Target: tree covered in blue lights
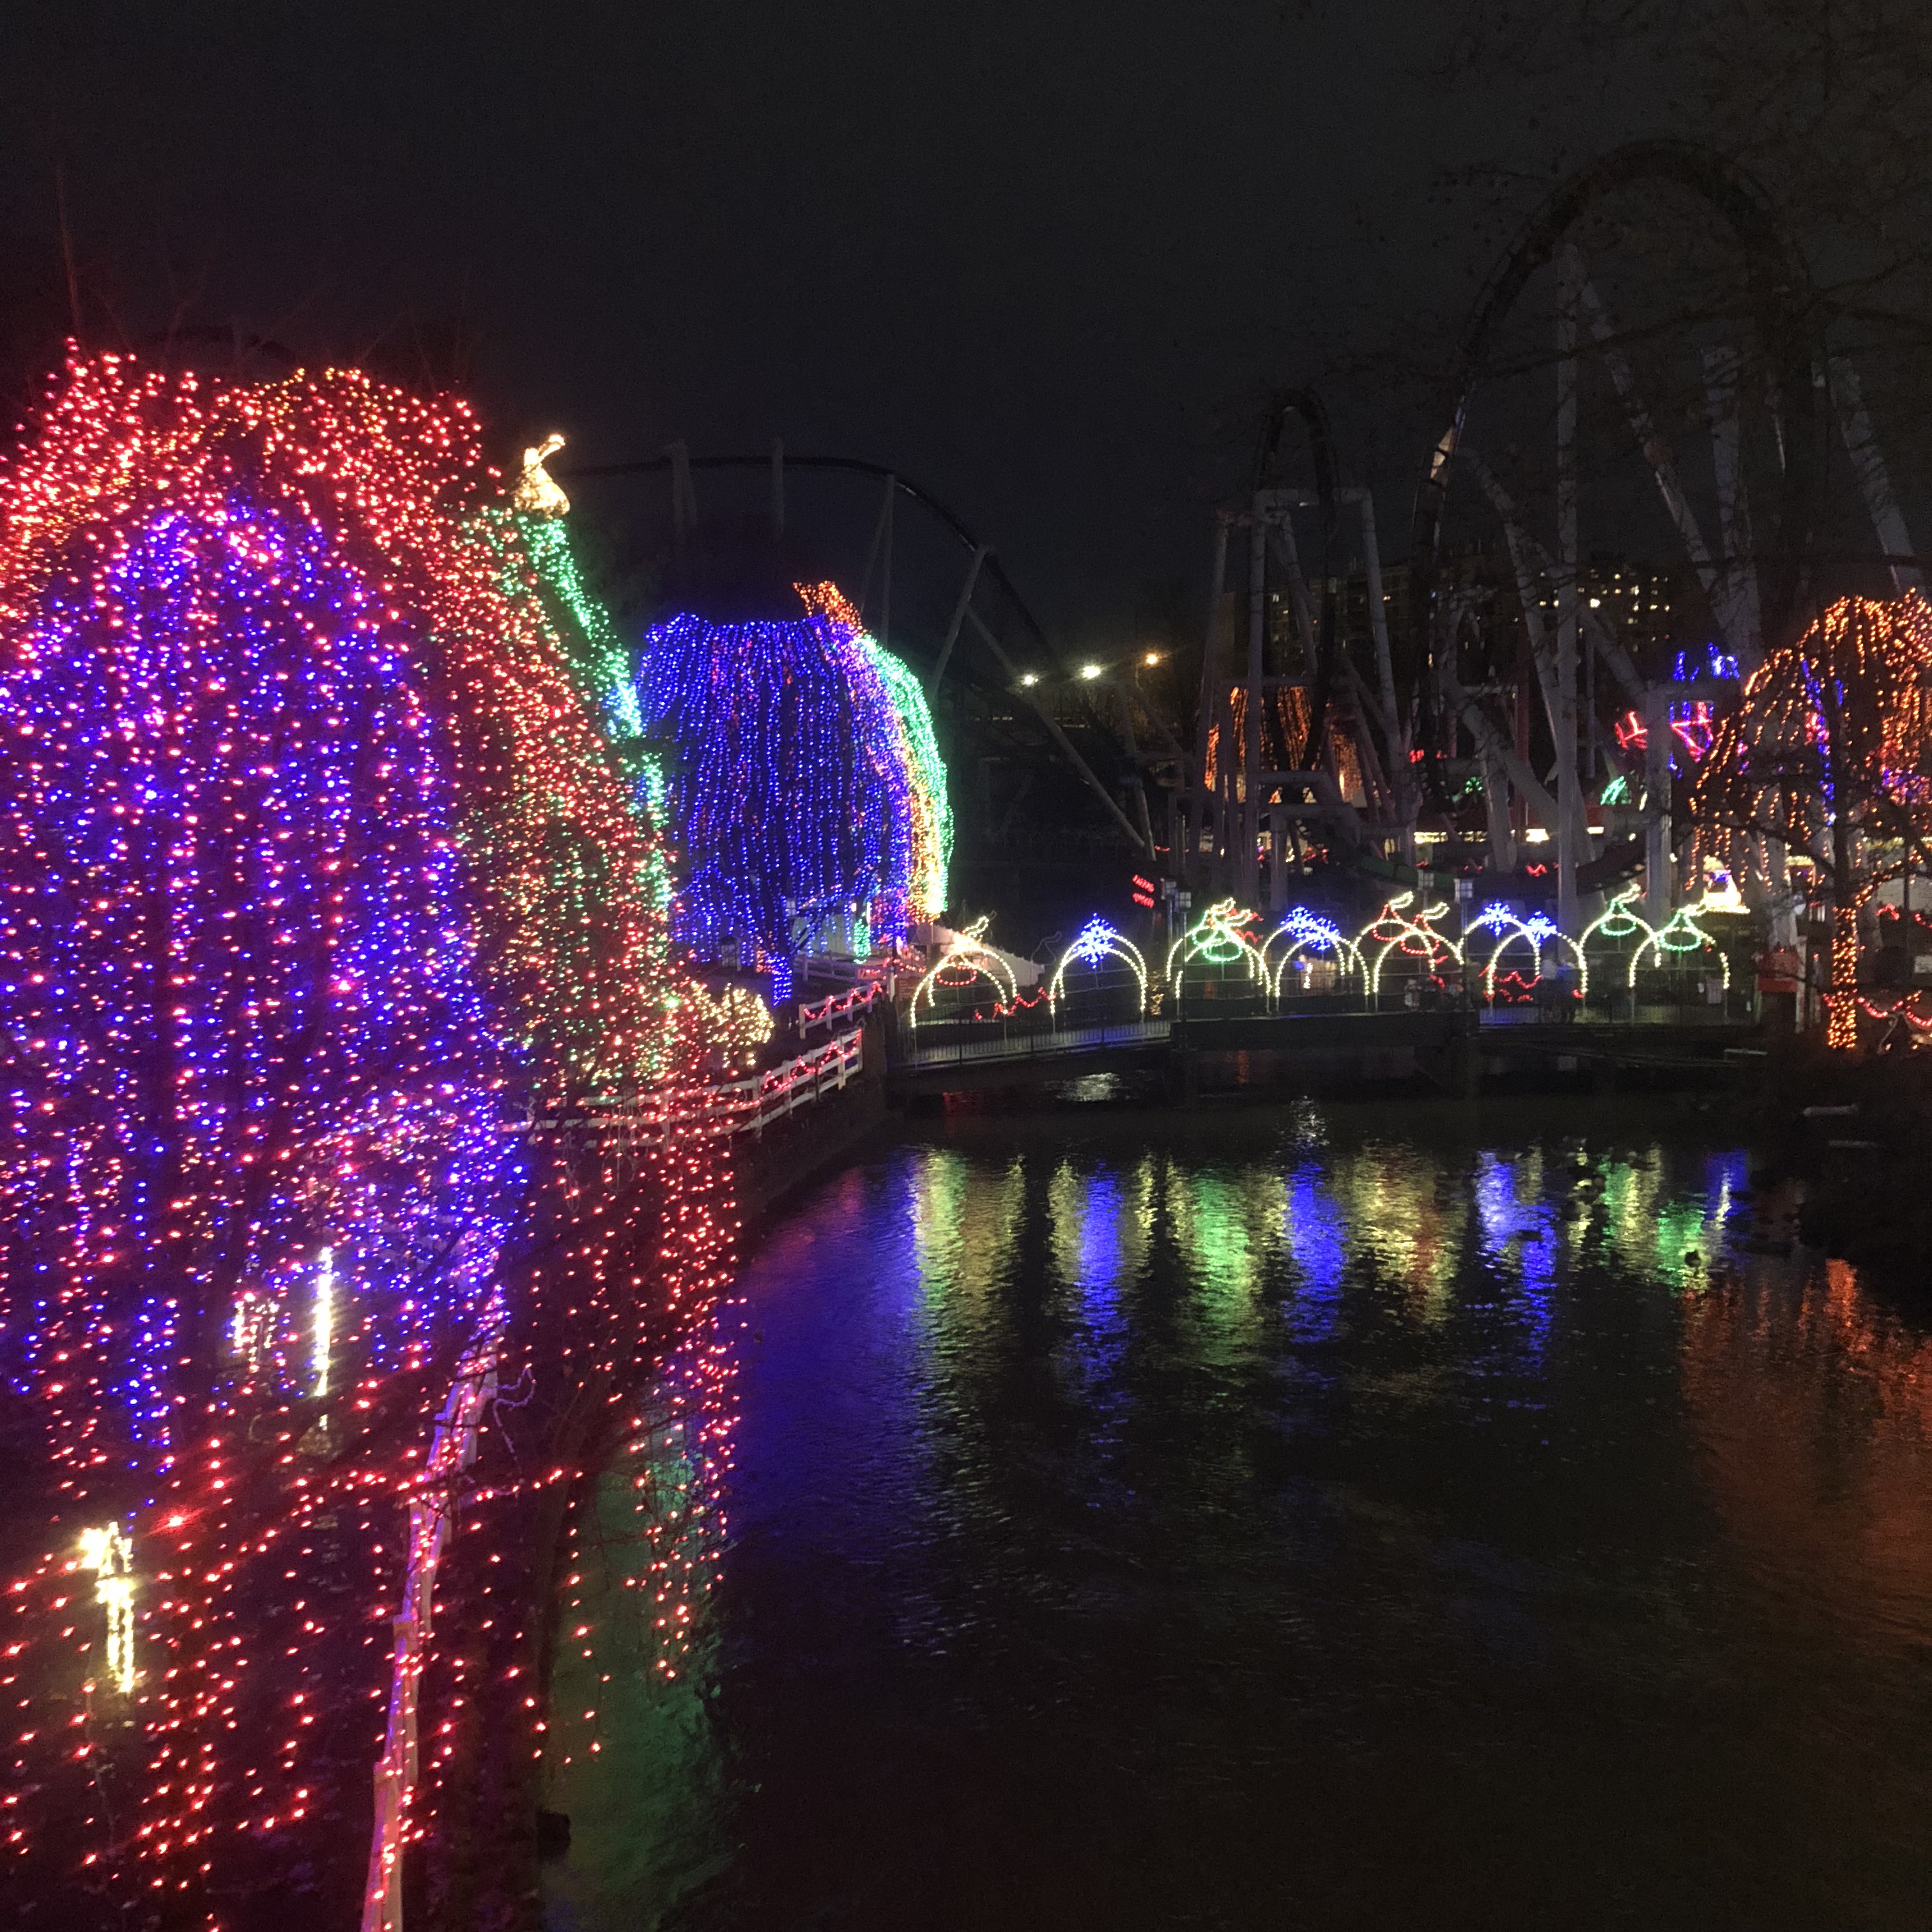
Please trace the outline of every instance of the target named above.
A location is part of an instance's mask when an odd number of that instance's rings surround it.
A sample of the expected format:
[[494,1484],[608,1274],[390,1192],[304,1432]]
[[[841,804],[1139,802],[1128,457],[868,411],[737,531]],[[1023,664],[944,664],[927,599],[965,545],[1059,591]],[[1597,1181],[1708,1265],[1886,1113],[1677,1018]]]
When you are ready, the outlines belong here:
[[677,934],[704,956],[716,958],[734,940],[744,956],[761,956],[788,984],[788,962],[833,926],[850,932],[855,951],[902,940],[910,922],[935,917],[944,906],[952,833],[944,777],[923,692],[908,668],[868,636],[836,590],[801,586],[808,610],[796,620],[718,623],[686,613],[655,627],[645,638],[637,686],[638,718],[658,761],[658,803],[682,860]]

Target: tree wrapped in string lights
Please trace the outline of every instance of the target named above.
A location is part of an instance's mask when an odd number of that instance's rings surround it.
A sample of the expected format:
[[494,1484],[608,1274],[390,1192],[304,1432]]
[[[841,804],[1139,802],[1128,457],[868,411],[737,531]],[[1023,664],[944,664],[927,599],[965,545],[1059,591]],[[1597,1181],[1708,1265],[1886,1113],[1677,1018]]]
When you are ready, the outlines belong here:
[[1735,878],[1778,876],[1786,855],[1803,855],[1820,872],[1834,908],[1830,1043],[1855,1044],[1858,910],[1878,884],[1916,863],[1925,868],[1924,838],[1932,827],[1932,609],[1916,591],[1890,602],[1849,597],[1832,606],[1796,642],[1772,652],[1746,684],[1739,712],[1724,721],[1690,796],[1700,854],[1718,857]]
[[[694,1306],[718,1291],[729,1245],[712,1146],[675,1131],[678,1105],[716,1015],[671,965],[667,872],[614,740],[625,736],[619,662],[576,578],[553,508],[508,502],[461,404],[422,402],[346,371],[233,384],[107,357],[70,366],[0,485],[0,1186],[6,1372],[47,1442],[58,1545],[13,1585],[16,1782],[41,1794],[9,1841],[47,1898],[69,1881],[200,1925],[251,1858],[263,1885],[321,1850],[324,1796],[366,1792],[380,1736],[337,1733],[318,1759],[314,1712],[415,1684],[423,1660],[371,1648],[370,1617],[426,1598],[423,1535],[398,1536],[398,1512],[454,1508],[425,1487],[430,1419],[452,1388],[541,1365],[556,1402],[644,1358],[646,1289]],[[657,1096],[652,1205],[515,1121],[609,1096]],[[34,1711],[34,1688],[67,1710],[118,1694],[123,1802],[99,1805],[100,1759]],[[87,1552],[117,1553],[104,1672],[69,1598]],[[303,1616],[304,1594],[368,1577],[349,1616]]]
[[[77,367],[8,482],[1,570],[0,940],[8,1114],[0,1172],[14,1283],[40,1282],[28,1345],[76,1396],[91,1351],[151,1413],[174,1364],[212,1381],[238,1290],[271,1298],[327,1244],[338,1274],[406,1282],[446,1243],[436,1226],[486,1227],[505,1160],[498,1119],[512,1087],[600,1086],[649,1079],[664,1058],[668,990],[661,867],[570,685],[514,518],[496,504],[461,408],[420,404],[350,374],[230,388],[108,359]],[[382,1329],[392,1342],[431,1312],[425,1304]]]
[[641,730],[664,761],[664,812],[685,860],[676,914],[677,934],[703,956],[716,958],[729,941],[772,964],[787,993],[788,960],[832,922],[848,922],[854,951],[902,943],[910,923],[936,918],[944,908],[953,835],[945,776],[924,694],[907,666],[872,640],[832,585],[798,586],[806,610],[795,620],[718,624],[686,614],[655,627],[644,639],[636,692]]

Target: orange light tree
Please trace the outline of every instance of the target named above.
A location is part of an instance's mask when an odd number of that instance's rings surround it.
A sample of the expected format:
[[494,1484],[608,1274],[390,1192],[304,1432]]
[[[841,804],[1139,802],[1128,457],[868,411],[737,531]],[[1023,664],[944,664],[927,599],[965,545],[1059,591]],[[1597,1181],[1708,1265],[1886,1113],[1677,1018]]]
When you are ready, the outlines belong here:
[[[1932,827],[1932,608],[1916,592],[1890,602],[1846,597],[1827,609],[1796,642],[1771,653],[1746,685],[1740,710],[1724,722],[1690,795],[1700,852],[1719,857],[1735,876],[1745,876],[1766,850],[1805,855],[1824,880],[1834,914],[1828,1043],[1846,1048],[1856,1044],[1858,913],[1878,885],[1924,856],[1924,838]],[[1894,844],[1900,855],[1892,860],[1881,849]]]

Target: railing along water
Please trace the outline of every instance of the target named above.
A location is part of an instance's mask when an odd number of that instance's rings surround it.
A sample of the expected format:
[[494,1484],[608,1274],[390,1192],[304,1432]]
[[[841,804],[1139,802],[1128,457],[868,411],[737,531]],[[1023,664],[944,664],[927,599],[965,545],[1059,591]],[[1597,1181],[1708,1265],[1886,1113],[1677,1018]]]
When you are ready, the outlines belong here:
[[829,1032],[835,1022],[856,1012],[869,1014],[876,1002],[883,998],[884,988],[877,981],[867,981],[843,994],[829,994],[819,1001],[800,1003],[798,1033],[802,1042],[812,1031],[823,1028]]
[[[692,1089],[677,1118],[677,1132],[712,1135],[760,1132],[765,1126],[844,1086],[860,1072],[863,1063],[863,1030],[856,1027],[835,1036],[822,1047],[800,1054],[775,1067]],[[527,1130],[581,1133],[623,1149],[659,1144],[668,1131],[663,1106],[652,1096],[634,1101],[587,1102],[580,1112],[532,1118]]]

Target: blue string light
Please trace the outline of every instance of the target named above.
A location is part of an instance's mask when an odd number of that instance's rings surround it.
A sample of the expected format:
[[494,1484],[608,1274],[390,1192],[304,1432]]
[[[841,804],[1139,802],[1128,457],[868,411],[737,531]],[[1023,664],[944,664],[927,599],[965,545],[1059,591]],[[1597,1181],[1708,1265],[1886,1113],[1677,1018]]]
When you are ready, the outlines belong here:
[[669,830],[684,859],[684,877],[674,915],[677,935],[703,957],[717,958],[732,942],[775,970],[780,998],[789,992],[789,958],[836,938],[857,952],[904,940],[909,923],[942,910],[951,836],[944,779],[922,694],[909,671],[860,631],[843,601],[821,586],[806,593],[818,610],[794,620],[718,624],[686,613],[654,628],[644,639],[635,697],[640,725],[658,760],[657,781]]

